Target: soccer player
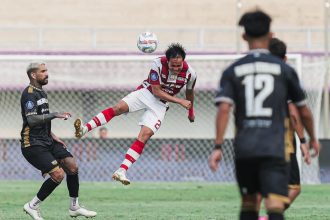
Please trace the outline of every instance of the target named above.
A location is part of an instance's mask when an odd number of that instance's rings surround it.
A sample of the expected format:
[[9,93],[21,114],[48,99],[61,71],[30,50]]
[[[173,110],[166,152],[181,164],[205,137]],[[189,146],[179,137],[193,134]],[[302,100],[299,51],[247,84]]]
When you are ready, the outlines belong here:
[[51,120],[58,118],[66,120],[72,115],[67,112],[49,112],[49,107],[47,94],[42,87],[48,83],[48,71],[45,62],[31,62],[27,68],[27,74],[31,84],[24,90],[21,97],[21,109],[23,121],[23,127],[21,133],[21,146],[22,154],[28,162],[40,171],[45,178],[47,174],[51,177],[45,180],[35,197],[24,205],[24,211],[30,215],[34,220],[42,220],[39,206],[53,191],[62,181],[66,172],[67,182],[70,199],[69,215],[72,217],[82,216],[89,217],[94,217],[97,213],[86,209],[80,206],[78,200],[79,183],[78,172],[78,167],[76,163],[64,142],[57,137],[51,130]]
[[270,220],[282,220],[285,203],[289,201],[287,184],[288,180],[287,165],[285,158],[285,128],[289,123],[287,101],[289,97],[298,108],[299,115],[311,139],[311,145],[318,154],[319,145],[314,133],[313,120],[312,115],[306,104],[304,91],[300,87],[297,75],[293,68],[287,65],[281,60],[269,54],[268,47],[272,34],[270,30],[271,18],[261,10],[245,13],[239,21],[239,25],[244,27],[243,39],[247,41],[250,50],[248,54],[234,63],[224,71],[220,81],[219,91],[215,99],[218,109],[216,120],[216,134],[215,147],[209,158],[209,165],[212,171],[216,171],[222,156],[222,145],[224,141],[224,134],[229,118],[231,107],[235,104],[235,123],[237,129],[234,142],[236,175],[241,196],[240,220],[258,220],[258,208],[257,197],[260,192],[265,199],[265,206]]
[[[168,107],[168,102],[177,103],[188,110],[188,118],[190,122],[194,122],[195,117],[193,108],[194,96],[194,88],[196,80],[196,73],[189,64],[185,61],[186,53],[183,47],[178,42],[170,45],[166,51],[164,56],[155,59],[152,64],[148,77],[137,89],[126,96],[114,106],[104,110],[83,126],[81,119],[77,119],[74,124],[76,137],[80,138],[88,132],[95,128],[103,125],[107,123],[114,117],[127,112],[132,112],[144,110],[144,113],[139,124],[141,128],[137,138],[128,150],[123,161],[118,170],[114,172],[112,178],[126,185],[130,184],[130,181],[125,174],[130,167],[140,156],[147,142],[157,131],[160,127],[164,119],[166,111]],[[184,87],[186,87],[186,99],[182,99],[175,96]]]
[[[304,129],[296,106],[289,100],[288,105],[290,120],[289,129],[287,132],[287,140],[286,145],[287,153],[289,153],[289,170],[288,195],[290,203],[285,204],[285,209],[289,208],[289,207],[298,196],[301,192],[300,179],[300,173],[297,159],[296,154],[296,143],[294,135],[294,132],[296,132],[298,137],[300,140],[300,147],[306,163],[309,164],[311,163],[311,159],[309,151],[307,147],[306,140],[304,136]],[[269,49],[271,54],[283,60],[283,61],[287,61],[286,52],[287,47],[285,43],[277,38],[271,38],[269,45]],[[265,217],[259,217],[259,220],[268,219]],[[260,208],[261,199],[262,198],[258,198],[259,206]]]

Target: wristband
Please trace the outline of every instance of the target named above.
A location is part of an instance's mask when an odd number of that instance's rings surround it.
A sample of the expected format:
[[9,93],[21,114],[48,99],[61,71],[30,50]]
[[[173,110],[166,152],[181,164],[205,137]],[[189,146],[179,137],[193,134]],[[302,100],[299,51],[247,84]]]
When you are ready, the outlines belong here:
[[306,142],[306,138],[304,137],[302,138],[298,138],[300,139],[300,143],[303,144],[307,143]]
[[188,115],[189,117],[193,117],[194,115],[194,109],[192,108],[188,110]]
[[214,149],[215,150],[222,150],[222,144],[215,144]]

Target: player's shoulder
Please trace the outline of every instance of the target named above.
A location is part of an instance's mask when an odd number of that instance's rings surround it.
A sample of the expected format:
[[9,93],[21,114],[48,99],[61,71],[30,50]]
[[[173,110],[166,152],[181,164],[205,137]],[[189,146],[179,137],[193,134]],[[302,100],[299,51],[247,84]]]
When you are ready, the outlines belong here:
[[186,69],[188,74],[191,74],[193,76],[197,76],[197,74],[194,68],[189,64],[185,61],[184,60],[183,69]]
[[152,62],[157,65],[159,66],[167,63],[167,58],[165,56],[161,56],[161,57],[154,58]]
[[33,87],[29,85],[30,86],[28,86],[22,91],[22,95],[34,94],[35,92],[34,88]]

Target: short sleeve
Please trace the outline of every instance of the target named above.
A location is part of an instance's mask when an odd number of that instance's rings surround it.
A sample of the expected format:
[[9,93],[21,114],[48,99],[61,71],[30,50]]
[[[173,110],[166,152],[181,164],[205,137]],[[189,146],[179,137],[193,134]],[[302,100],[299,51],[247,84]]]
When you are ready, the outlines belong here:
[[234,76],[233,72],[229,70],[225,70],[222,75],[221,79],[220,80],[219,87],[216,96],[214,100],[215,104],[218,105],[222,102],[225,102],[230,104],[234,104],[235,97],[234,88],[234,82],[232,78]]
[[293,68],[289,68],[286,75],[287,76],[288,84],[288,99],[294,103],[295,105],[300,106],[306,105],[306,96],[305,92],[302,88],[300,84],[300,82],[296,72]]
[[32,115],[36,115],[37,113],[37,100],[34,94],[32,93],[28,93],[22,96],[21,104],[22,102],[23,112],[24,110],[23,114],[26,116]]
[[160,85],[160,70],[159,66],[158,66],[156,61],[154,61],[151,66],[151,67],[148,78],[148,82],[152,85]]
[[187,90],[191,90],[194,89],[195,84],[197,79],[197,75],[195,71],[190,67],[189,67],[188,71],[190,72],[191,76],[188,82],[187,83],[186,88]]

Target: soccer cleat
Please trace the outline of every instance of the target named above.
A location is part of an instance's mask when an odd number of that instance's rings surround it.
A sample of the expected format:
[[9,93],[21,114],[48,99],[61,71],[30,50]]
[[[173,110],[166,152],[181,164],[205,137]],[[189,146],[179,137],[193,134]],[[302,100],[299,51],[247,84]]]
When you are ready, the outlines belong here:
[[119,181],[123,184],[125,185],[129,185],[130,184],[130,180],[126,177],[126,170],[122,168],[119,168],[117,171],[116,170],[112,176],[112,179],[118,181]]
[[73,210],[69,209],[69,213],[70,217],[74,217],[83,216],[87,218],[92,218],[96,216],[97,214],[96,212],[88,210],[85,208],[81,206],[79,206],[79,208],[75,210]]
[[29,202],[25,204],[23,208],[23,211],[30,215],[34,220],[45,220],[41,217],[41,213],[39,208],[34,209],[30,207],[30,206]]
[[84,136],[88,131],[87,127],[82,125],[83,124],[81,118],[80,120],[79,118],[75,120],[74,124],[75,132],[75,136],[76,138],[80,138]]

